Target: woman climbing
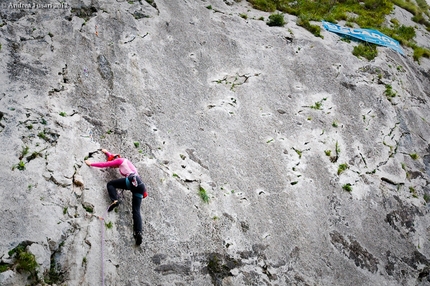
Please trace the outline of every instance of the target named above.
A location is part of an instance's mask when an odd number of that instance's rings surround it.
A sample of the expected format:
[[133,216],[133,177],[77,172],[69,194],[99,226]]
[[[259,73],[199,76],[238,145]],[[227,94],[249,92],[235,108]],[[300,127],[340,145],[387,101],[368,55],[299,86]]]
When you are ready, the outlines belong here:
[[138,246],[142,243],[142,222],[140,210],[142,199],[147,197],[147,191],[134,165],[129,160],[122,158],[117,154],[113,154],[104,149],[100,150],[106,155],[107,161],[105,162],[95,162],[91,163],[88,159],[84,161],[88,166],[102,168],[119,168],[119,172],[126,178],[112,180],[107,183],[107,189],[112,202],[107,211],[110,212],[119,205],[117,188],[131,190],[133,195],[132,200],[132,206],[134,237]]

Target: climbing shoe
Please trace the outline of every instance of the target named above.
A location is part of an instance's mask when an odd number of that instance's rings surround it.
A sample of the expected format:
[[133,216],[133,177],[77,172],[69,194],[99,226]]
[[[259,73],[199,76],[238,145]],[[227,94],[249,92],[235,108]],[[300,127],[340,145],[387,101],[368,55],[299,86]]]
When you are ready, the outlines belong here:
[[142,236],[141,232],[136,233],[138,234],[134,234],[134,237],[136,241],[136,245],[137,245],[139,246],[142,242]]
[[115,202],[114,200],[110,206],[109,205],[108,212],[110,212],[119,205],[119,201],[115,200]]

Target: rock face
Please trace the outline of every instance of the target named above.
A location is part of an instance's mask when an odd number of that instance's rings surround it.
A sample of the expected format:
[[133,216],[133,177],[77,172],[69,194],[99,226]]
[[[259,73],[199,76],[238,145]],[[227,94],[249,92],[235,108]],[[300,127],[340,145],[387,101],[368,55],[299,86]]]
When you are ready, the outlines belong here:
[[[115,285],[428,285],[430,269],[429,212],[427,202],[430,198],[430,60],[414,62],[408,49],[405,58],[386,48],[378,48],[379,56],[371,62],[354,57],[351,52],[355,44],[341,41],[336,35],[323,31],[324,39],[315,37],[296,25],[294,16],[286,16],[287,24],[283,27],[269,27],[259,18],[270,14],[252,9],[246,1],[89,1],[71,0],[58,9],[2,6],[0,36],[0,119],[2,223],[0,238],[1,273],[0,284]],[[86,167],[84,159],[105,160],[99,148],[105,148],[130,159],[138,168],[150,194],[142,203],[144,242],[140,247],[135,247],[132,233],[131,194],[126,190],[117,212],[105,213],[109,203],[105,182],[119,177],[117,170],[104,170]],[[17,248],[37,262],[35,269],[20,270]],[[419,27],[421,43],[429,48],[430,34]],[[386,96],[388,85],[396,97]],[[399,15],[408,14],[396,8]]]

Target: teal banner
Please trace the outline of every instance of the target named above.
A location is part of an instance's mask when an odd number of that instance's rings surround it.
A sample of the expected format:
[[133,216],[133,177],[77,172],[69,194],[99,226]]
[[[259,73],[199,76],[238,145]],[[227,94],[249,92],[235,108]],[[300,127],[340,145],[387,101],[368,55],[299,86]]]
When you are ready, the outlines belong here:
[[376,30],[370,29],[360,29],[345,27],[334,24],[324,21],[322,21],[324,29],[328,31],[343,35],[344,35],[375,44],[388,47],[398,52],[403,55],[404,54],[398,41],[395,40]]

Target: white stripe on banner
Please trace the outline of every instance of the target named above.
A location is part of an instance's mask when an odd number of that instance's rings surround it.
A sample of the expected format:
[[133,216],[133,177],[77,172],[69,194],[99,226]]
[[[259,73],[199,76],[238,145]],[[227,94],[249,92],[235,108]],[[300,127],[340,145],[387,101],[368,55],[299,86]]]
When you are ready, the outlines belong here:
[[324,21],[322,21],[324,28],[328,31],[333,32],[339,34],[350,36],[361,40],[379,45],[388,47],[398,52],[403,55],[404,54],[398,41],[395,40],[376,30],[370,29],[358,29],[346,27],[341,26]]

